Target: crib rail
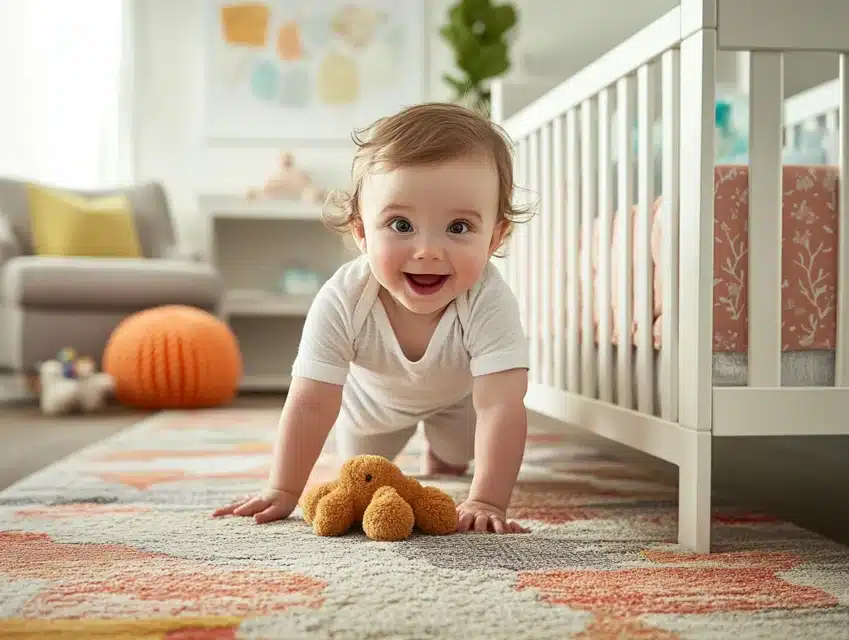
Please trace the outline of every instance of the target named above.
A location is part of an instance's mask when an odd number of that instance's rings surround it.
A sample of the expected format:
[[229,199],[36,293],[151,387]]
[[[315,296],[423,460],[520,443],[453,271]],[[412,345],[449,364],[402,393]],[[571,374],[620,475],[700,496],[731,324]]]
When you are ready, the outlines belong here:
[[584,100],[596,96],[604,89],[620,78],[628,76],[644,63],[657,58],[661,53],[678,45],[681,39],[681,9],[675,8],[559,85],[543,95],[537,100],[508,119],[505,124],[514,140],[522,139],[537,131],[542,123],[551,122],[571,108],[578,107]]
[[[653,415],[657,408],[668,421],[677,419],[678,265],[677,199],[680,90],[680,11],[676,8],[573,78],[560,85],[504,123],[517,146],[517,184],[527,186],[531,196],[538,196],[540,219],[518,229],[506,266],[507,277],[518,296],[531,343],[532,381]],[[660,330],[665,348],[659,358],[660,375],[655,377],[653,274],[651,268],[652,205],[657,195],[652,146],[653,125],[657,116],[662,116],[662,138],[673,142],[663,147],[661,174],[665,199],[660,214],[671,232],[664,235],[661,251],[666,278],[661,293],[666,310]],[[636,195],[638,206],[632,225],[629,209]],[[660,387],[660,407],[655,407],[655,379]],[[618,337],[616,346],[610,339],[593,340],[593,335]],[[619,237],[617,255],[612,248],[614,233]],[[603,301],[618,300],[615,308]],[[636,316],[637,331],[631,330]]]
[[[849,387],[849,312],[849,276],[849,244],[849,54],[840,52],[840,78],[823,91],[837,92],[837,107],[815,115],[804,102],[783,100],[783,53],[767,30],[758,27],[746,41],[739,24],[725,28],[730,15],[753,21],[747,12],[762,0],[691,0],[670,12],[501,123],[516,144],[516,183],[529,189],[516,197],[538,199],[538,219],[517,228],[503,270],[518,299],[531,346],[531,381],[535,384],[698,431],[710,431],[715,409],[735,424],[727,434],[753,433],[735,390],[713,387],[714,130],[714,58],[722,42],[750,51],[750,111],[758,115],[750,122],[748,250],[748,389],[779,390],[782,384],[782,268],[783,146],[808,119],[820,116],[839,137],[839,274],[836,287],[837,321],[835,387]],[[790,35],[788,25],[802,15],[799,3],[775,0],[788,51],[812,47],[810,24]],[[823,48],[849,46],[841,31],[829,27]],[[695,5],[704,9],[705,22],[700,29],[690,30]],[[641,443],[640,448],[664,457],[663,447]],[[739,6],[719,20],[715,8],[731,7],[737,1]],[[820,0],[840,12],[833,0]],[[828,434],[844,427],[822,427]],[[769,394],[757,400],[767,406]]]

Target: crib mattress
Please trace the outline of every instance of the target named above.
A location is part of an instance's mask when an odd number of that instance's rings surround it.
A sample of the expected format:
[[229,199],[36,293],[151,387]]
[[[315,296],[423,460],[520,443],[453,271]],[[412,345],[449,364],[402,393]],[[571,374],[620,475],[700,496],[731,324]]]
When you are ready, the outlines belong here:
[[[782,244],[782,352],[832,350],[836,342],[836,283],[838,268],[838,168],[831,166],[808,166],[788,165],[783,167]],[[748,197],[749,167],[740,165],[722,165],[715,168],[713,353],[745,354],[748,346],[747,280],[748,268]],[[656,349],[661,346],[662,293],[663,277],[659,266],[664,229],[659,215],[662,199],[654,201],[651,243],[654,295],[654,341]],[[595,277],[594,291],[598,292],[599,225],[594,226],[593,261]],[[618,304],[618,274],[614,267],[610,305],[615,323]],[[618,256],[619,234],[615,218],[611,256]],[[634,341],[640,329],[635,315],[631,329]],[[596,297],[594,306],[597,327],[601,302]],[[619,343],[615,326],[611,341]],[[601,339],[596,328],[596,340]],[[637,255],[634,250],[635,268]]]

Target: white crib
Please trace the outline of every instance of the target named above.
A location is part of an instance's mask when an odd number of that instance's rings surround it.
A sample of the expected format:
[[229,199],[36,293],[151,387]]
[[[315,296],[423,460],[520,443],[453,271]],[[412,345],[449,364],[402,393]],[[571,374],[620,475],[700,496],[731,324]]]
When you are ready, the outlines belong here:
[[[539,202],[535,219],[519,225],[500,268],[518,297],[531,347],[531,385],[526,399],[529,409],[584,428],[679,466],[678,543],[699,553],[711,550],[711,453],[713,437],[849,434],[849,312],[849,269],[849,187],[849,144],[849,3],[845,0],[683,0],[675,9],[500,123],[516,144],[516,182]],[[752,116],[748,165],[727,170],[747,179],[748,271],[731,290],[749,290],[728,322],[748,322],[748,337],[726,351],[714,331],[716,307],[729,304],[717,291],[714,251],[723,239],[715,234],[715,213],[728,202],[719,200],[720,169],[714,162],[715,59],[719,50],[750,51],[749,105]],[[783,320],[805,305],[788,309],[783,290],[796,285],[784,281],[782,261],[800,243],[813,242],[802,233],[782,246],[782,230],[809,213],[805,199],[786,216],[784,194],[804,187],[805,167],[786,168],[781,160],[786,116],[788,137],[795,126],[821,115],[839,132],[839,164],[818,169],[831,172],[826,180],[834,223],[817,229],[833,235],[831,286],[811,275],[814,295],[834,295],[829,320],[808,339]],[[841,76],[817,97],[783,101],[783,52],[823,50],[839,56]],[[819,370],[806,360],[805,343],[820,342],[816,355],[831,363],[828,383],[814,383],[796,370]],[[659,168],[652,157],[649,132],[658,117],[663,129]],[[721,378],[729,363],[719,357],[736,358],[737,380]],[[799,184],[782,186],[788,171],[798,171]]]

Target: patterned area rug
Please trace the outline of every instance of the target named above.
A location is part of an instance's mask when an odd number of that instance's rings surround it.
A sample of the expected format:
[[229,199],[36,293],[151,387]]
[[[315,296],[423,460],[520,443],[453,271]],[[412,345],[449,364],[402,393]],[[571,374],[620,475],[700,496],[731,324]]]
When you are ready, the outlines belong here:
[[[340,538],[316,538],[297,513],[285,521],[260,526],[245,518],[210,518],[212,508],[257,488],[265,479],[277,417],[276,410],[230,410],[161,414],[65,460],[0,493],[0,638],[66,638],[70,637],[204,639],[243,638],[573,638],[583,640],[621,638],[849,638],[849,550],[770,516],[722,508],[715,510],[717,552],[707,557],[686,553],[676,546],[676,489],[645,468],[604,457],[598,450],[563,436],[532,432],[511,515],[533,530],[525,535],[464,534],[438,538],[416,535],[402,543],[373,543],[357,532]],[[313,475],[314,483],[333,477],[338,467],[331,440]],[[414,440],[397,461],[407,472],[416,473],[421,442]],[[434,482],[460,500],[468,489],[468,479]]]

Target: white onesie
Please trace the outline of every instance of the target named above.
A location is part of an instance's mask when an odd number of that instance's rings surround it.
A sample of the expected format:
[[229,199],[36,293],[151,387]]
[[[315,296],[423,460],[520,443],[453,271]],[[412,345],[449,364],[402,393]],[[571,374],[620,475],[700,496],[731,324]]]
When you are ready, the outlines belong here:
[[[322,287],[308,312],[292,375],[344,386],[341,411],[336,426],[337,436],[349,455],[372,453],[394,457],[420,422],[439,417],[433,435],[455,442],[444,442],[443,460],[460,464],[471,455],[474,421],[471,399],[473,377],[512,369],[529,367],[528,343],[522,327],[516,298],[493,264],[487,265],[479,282],[449,305],[439,321],[423,358],[412,362],[403,354],[378,293],[381,287],[372,274],[366,255],[344,264]],[[393,444],[381,437],[395,435]],[[466,433],[445,433],[460,429]]]

